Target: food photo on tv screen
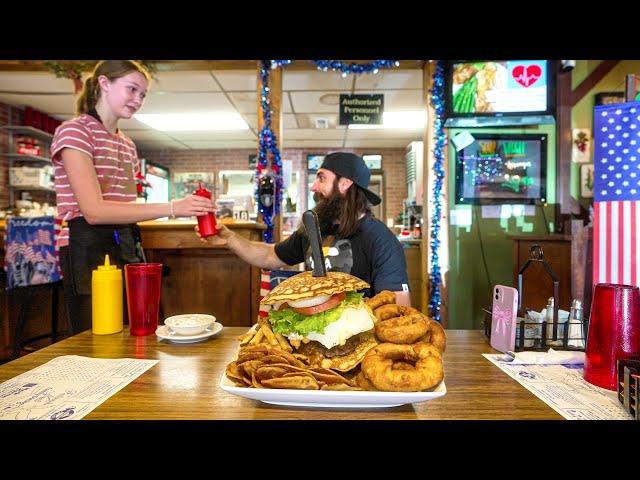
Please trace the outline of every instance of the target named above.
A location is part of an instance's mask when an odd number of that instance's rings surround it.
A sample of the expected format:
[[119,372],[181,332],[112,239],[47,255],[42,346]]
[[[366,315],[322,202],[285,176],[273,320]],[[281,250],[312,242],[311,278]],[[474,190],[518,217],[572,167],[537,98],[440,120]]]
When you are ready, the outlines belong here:
[[475,134],[472,142],[456,152],[456,204],[534,204],[539,201],[545,202],[546,188],[547,134]]
[[445,127],[496,126],[546,124],[554,123],[555,97],[555,76],[552,75],[554,63],[548,60],[501,60],[463,61],[448,61],[445,68]]

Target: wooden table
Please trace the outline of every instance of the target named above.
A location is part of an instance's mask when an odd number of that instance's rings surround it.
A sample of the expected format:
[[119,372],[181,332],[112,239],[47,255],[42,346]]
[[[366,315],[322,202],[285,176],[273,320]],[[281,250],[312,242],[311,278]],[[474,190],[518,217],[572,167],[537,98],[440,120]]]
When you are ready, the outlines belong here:
[[202,420],[245,419],[332,420],[501,419],[562,419],[563,417],[482,356],[481,353],[495,353],[482,332],[475,330],[447,330],[448,345],[444,356],[447,393],[443,397],[419,403],[387,408],[317,408],[276,406],[232,395],[220,389],[219,384],[226,366],[233,358],[238,346],[237,336],[245,332],[245,327],[226,327],[218,335],[206,341],[192,344],[173,344],[153,336],[141,337],[130,336],[128,330],[114,335],[98,336],[86,331],[8,363],[0,366],[0,383],[62,355],[78,355],[99,358],[127,358],[158,359],[158,363],[84,417],[88,419],[155,419]]

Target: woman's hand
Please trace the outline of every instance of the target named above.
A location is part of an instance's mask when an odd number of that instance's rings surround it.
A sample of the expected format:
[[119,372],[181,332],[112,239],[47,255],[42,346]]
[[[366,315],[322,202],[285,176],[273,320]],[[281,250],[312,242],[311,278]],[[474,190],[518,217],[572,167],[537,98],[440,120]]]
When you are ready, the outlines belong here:
[[176,217],[181,217],[200,216],[211,212],[215,212],[215,204],[212,200],[202,196],[190,195],[180,200],[173,200],[173,212]]

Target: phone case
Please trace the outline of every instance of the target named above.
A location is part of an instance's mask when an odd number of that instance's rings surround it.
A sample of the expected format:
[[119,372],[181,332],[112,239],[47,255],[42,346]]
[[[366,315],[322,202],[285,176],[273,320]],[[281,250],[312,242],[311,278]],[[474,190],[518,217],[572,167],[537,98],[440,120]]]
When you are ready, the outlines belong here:
[[516,288],[502,285],[497,285],[493,288],[492,295],[493,299],[492,310],[492,323],[491,328],[490,343],[493,348],[502,352],[513,351],[515,348],[515,341],[517,326],[518,292]]

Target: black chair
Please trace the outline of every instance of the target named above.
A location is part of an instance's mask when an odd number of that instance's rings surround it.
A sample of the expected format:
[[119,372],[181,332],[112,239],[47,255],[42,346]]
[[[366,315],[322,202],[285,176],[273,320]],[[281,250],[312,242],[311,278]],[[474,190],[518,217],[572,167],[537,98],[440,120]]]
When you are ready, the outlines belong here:
[[[51,338],[52,342],[56,342],[58,338],[66,335],[67,331],[59,332],[59,289],[62,288],[62,280],[51,283],[22,287],[13,288],[13,296],[20,296],[20,289],[25,291],[24,298],[21,299],[21,305],[15,328],[13,344],[13,358],[18,358],[23,350],[28,350],[29,345],[40,340]],[[50,290],[51,294],[51,330],[47,333],[42,334],[26,338],[24,338],[24,332],[30,312],[30,307],[34,302],[32,301],[33,293],[40,290]],[[12,309],[9,309],[10,314]]]

